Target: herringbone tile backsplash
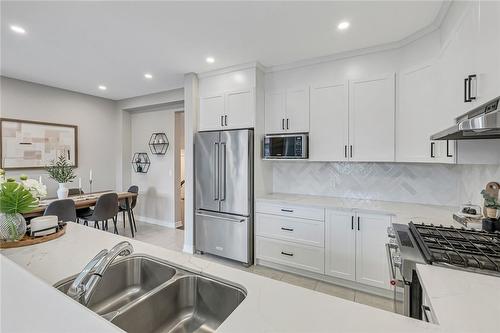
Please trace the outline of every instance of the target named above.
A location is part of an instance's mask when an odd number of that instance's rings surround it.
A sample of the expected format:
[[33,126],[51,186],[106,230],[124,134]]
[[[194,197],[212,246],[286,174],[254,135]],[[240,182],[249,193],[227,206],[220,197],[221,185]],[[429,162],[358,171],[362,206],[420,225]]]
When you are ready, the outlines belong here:
[[463,203],[471,202],[477,204],[482,204],[480,192],[489,181],[495,181],[500,182],[500,165],[456,165],[434,164],[388,163],[359,163],[337,162],[328,163],[314,162],[281,161],[273,163],[273,192],[343,197],[441,205],[456,206]]

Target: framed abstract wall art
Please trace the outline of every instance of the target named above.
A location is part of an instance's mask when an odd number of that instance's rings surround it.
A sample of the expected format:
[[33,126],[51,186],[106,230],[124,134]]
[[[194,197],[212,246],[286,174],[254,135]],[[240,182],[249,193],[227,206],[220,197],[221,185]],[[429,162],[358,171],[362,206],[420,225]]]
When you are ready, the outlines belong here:
[[78,164],[78,148],[77,143],[78,139],[77,126],[15,119],[0,118],[0,146],[1,168],[9,170],[16,169],[30,169],[45,168],[52,160],[56,159],[59,155],[64,154],[70,163],[76,168]]

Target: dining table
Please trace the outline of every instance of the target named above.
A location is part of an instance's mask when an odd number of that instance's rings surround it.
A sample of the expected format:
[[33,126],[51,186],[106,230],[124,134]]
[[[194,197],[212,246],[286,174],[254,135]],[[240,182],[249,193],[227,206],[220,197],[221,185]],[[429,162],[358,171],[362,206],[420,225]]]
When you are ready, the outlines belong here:
[[[131,205],[132,199],[138,195],[137,193],[127,192],[121,192],[111,191],[106,191],[87,193],[79,195],[69,196],[68,199],[72,199],[75,203],[76,210],[77,209],[94,207],[97,201],[100,196],[106,193],[117,193],[119,201],[124,201],[129,220],[131,232],[132,237],[135,237],[132,214],[131,209]],[[44,214],[45,210],[50,203],[60,199],[54,198],[47,198],[49,199],[39,200],[38,206],[29,211],[22,214],[24,217],[29,219],[35,217],[41,216]]]

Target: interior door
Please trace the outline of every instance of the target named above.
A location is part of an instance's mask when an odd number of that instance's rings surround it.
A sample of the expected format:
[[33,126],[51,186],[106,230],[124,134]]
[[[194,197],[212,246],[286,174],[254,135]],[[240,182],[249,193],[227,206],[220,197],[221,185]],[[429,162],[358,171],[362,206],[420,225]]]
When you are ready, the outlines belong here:
[[220,171],[219,175],[220,201],[220,211],[225,213],[248,216],[251,210],[251,199],[253,195],[251,192],[252,172],[253,140],[253,132],[250,130],[233,130],[220,132],[220,150],[219,159]]
[[348,130],[348,86],[347,82],[333,84],[327,84],[311,86],[310,97],[310,122],[309,145],[309,159],[313,161],[343,161],[347,160]]
[[387,229],[390,225],[391,220],[390,216],[375,214],[357,213],[355,224],[356,232],[356,281],[365,284],[380,288],[391,289],[388,264],[385,249],[385,244],[388,243]]
[[334,211],[330,209],[326,211],[325,257],[325,274],[349,280],[355,280],[356,244],[356,234],[354,216],[351,212]]
[[219,140],[220,136],[220,132],[200,132],[196,134],[195,147],[195,187],[196,209],[208,210],[211,211],[219,211],[219,200],[220,196],[219,181],[219,172],[218,172],[220,160],[219,158],[220,144]]
[[350,101],[349,110],[349,140],[350,148],[349,155],[351,161],[387,162],[394,161],[395,153],[395,74],[392,73],[367,79],[351,81],[349,95]]

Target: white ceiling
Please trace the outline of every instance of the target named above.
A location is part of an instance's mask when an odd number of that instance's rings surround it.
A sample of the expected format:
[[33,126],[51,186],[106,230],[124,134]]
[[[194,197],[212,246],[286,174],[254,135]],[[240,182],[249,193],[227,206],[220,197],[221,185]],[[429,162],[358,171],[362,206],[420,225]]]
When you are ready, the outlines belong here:
[[[430,25],[439,13],[443,1],[303,2],[130,2],[1,2],[1,74],[7,76],[112,99],[121,99],[181,87],[183,83],[183,74],[189,72],[201,72],[247,62],[258,61],[267,67],[398,41]],[[352,26],[345,32],[337,31],[336,26],[341,20],[349,20]],[[13,24],[20,25],[28,32],[24,35],[15,34],[8,27]],[[212,55],[216,62],[208,65],[204,59]],[[155,77],[148,81],[142,75],[148,71]],[[105,92],[98,90],[100,83],[109,87]]]

